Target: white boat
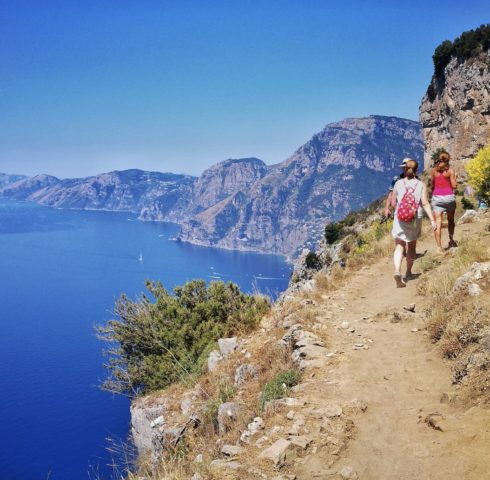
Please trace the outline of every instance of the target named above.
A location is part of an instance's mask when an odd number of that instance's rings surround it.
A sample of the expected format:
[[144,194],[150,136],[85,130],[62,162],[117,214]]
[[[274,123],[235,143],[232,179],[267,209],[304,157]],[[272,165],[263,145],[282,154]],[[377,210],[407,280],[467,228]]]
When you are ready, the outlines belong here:
[[141,263],[143,261],[143,257],[142,253],[140,253],[139,260]]

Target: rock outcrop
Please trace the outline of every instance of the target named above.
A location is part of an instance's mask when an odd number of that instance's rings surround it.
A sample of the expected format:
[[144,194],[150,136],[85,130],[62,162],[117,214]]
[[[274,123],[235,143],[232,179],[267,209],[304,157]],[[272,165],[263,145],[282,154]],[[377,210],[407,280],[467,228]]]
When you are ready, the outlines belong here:
[[259,251],[294,256],[302,245],[312,245],[321,238],[325,223],[342,218],[350,211],[361,208],[386,192],[389,182],[394,174],[399,172],[399,160],[406,156],[422,158],[422,143],[419,125],[415,122],[393,117],[371,116],[366,118],[348,119],[328,125],[284,162],[270,167],[267,174],[248,189],[239,191],[195,216],[183,225],[179,236],[181,240],[206,246],[217,246],[230,249]]
[[420,106],[420,121],[422,126],[425,143],[424,166],[427,170],[431,165],[431,155],[438,148],[443,147],[451,154],[453,162],[458,173],[463,173],[463,166],[465,162],[476,154],[478,150],[487,144],[490,138],[490,50],[463,61],[454,56],[446,66],[441,74],[434,75]]

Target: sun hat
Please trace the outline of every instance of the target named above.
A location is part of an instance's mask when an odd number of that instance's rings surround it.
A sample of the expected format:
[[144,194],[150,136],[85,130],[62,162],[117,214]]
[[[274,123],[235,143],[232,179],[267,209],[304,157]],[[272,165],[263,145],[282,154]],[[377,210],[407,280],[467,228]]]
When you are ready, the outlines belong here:
[[406,163],[409,161],[412,161],[412,159],[407,157],[405,158],[404,158],[402,162],[399,166],[400,167],[406,167]]

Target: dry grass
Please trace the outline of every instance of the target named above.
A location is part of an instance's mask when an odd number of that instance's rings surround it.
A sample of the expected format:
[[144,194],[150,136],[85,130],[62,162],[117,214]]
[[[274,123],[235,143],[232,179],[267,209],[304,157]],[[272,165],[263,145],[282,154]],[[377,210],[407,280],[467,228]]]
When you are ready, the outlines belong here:
[[470,403],[490,404],[490,356],[481,345],[482,338],[490,332],[490,292],[484,278],[481,282],[484,292],[479,297],[471,297],[465,292],[451,293],[457,278],[464,274],[474,262],[489,261],[488,238],[480,237],[478,238],[468,238],[460,243],[459,247],[453,257],[447,256],[442,258],[441,266],[424,274],[419,286],[419,293],[430,296],[431,304],[428,310],[427,329],[431,340],[439,344],[442,356],[454,362],[454,382],[465,385],[463,397]]

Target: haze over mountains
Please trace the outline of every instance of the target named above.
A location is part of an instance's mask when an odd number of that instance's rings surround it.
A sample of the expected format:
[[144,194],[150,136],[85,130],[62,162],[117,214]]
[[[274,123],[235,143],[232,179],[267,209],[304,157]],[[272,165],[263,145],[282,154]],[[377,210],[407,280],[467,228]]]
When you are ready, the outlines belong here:
[[45,174],[23,179],[0,176],[0,196],[21,200],[33,201],[52,207],[136,212],[144,221],[172,221],[182,225],[179,239],[197,244],[242,250],[250,250],[294,256],[303,245],[311,245],[321,237],[324,225],[366,205],[386,192],[392,176],[398,173],[400,160],[408,156],[421,160],[423,156],[423,148],[420,125],[414,121],[393,117],[371,116],[348,119],[328,125],[282,163],[269,166],[257,158],[232,159],[221,162],[204,171],[200,177],[136,170],[116,171],[85,178],[61,180]]

